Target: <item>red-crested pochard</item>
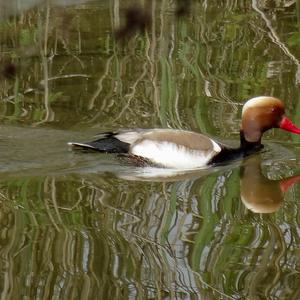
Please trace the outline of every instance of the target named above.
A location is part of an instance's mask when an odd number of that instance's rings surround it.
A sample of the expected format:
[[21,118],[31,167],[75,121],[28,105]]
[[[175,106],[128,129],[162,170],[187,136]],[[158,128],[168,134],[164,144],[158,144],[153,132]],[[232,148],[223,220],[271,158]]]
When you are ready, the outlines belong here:
[[182,169],[191,169],[205,166],[218,164],[237,157],[243,157],[262,148],[261,139],[264,132],[272,128],[280,128],[295,133],[300,134],[300,129],[289,120],[284,114],[284,105],[282,101],[276,98],[268,96],[260,96],[247,101],[243,107],[242,114],[242,119],[240,131],[240,148],[231,148],[202,134],[184,130],[166,129],[147,129],[121,130],[117,132],[110,132],[104,133],[96,140],[85,143],[70,142],[69,145],[75,146],[107,153],[115,153],[124,155],[142,165],[152,165],[160,167]]

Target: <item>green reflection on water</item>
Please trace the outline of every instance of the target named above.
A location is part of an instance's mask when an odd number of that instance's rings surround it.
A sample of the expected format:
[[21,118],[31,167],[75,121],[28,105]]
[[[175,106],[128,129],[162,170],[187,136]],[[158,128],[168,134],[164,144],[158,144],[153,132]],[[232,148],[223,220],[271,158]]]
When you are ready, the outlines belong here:
[[[122,41],[116,41],[113,34],[124,22],[125,11],[133,2],[124,3],[116,0],[103,3],[78,1],[79,5],[55,6],[46,5],[19,7],[17,15],[1,7],[0,40],[0,86],[1,154],[0,185],[1,259],[0,284],[3,298],[68,299],[180,298],[226,299],[235,298],[264,298],[297,299],[299,282],[299,216],[298,209],[299,189],[297,184],[286,193],[278,210],[270,215],[254,214],[243,205],[240,193],[240,175],[238,163],[223,169],[212,170],[175,181],[142,179],[143,172],[129,166],[121,166],[119,161],[104,155],[71,153],[66,146],[67,141],[85,139],[99,131],[121,127],[169,127],[191,129],[228,139],[238,139],[241,105],[247,97],[268,93],[283,99],[289,116],[299,124],[299,6],[295,1],[264,2],[206,1],[192,2],[189,14],[177,18],[175,1],[151,1],[146,4],[152,22],[146,33],[139,32]],[[262,156],[261,166],[265,175],[273,179],[289,177],[299,172],[299,137],[272,130],[265,138],[275,141]]]

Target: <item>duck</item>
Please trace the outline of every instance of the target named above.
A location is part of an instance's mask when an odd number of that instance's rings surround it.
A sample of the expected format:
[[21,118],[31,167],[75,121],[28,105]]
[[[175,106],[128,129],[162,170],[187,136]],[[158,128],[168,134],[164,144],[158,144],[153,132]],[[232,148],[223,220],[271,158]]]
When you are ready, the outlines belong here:
[[300,134],[300,128],[295,125],[285,114],[284,103],[280,99],[270,96],[258,96],[247,101],[243,106],[241,118],[240,133],[240,143],[239,147],[234,148],[224,144],[217,140],[203,134],[191,131],[175,129],[123,129],[112,132],[104,132],[97,136],[97,139],[89,142],[69,142],[68,144],[74,148],[78,149],[91,150],[106,153],[113,153],[126,158],[140,166],[151,166],[175,169],[193,169],[213,166],[226,163],[231,160],[248,156],[252,153],[260,151],[263,147],[261,140],[264,132],[273,128],[279,128],[296,134]]

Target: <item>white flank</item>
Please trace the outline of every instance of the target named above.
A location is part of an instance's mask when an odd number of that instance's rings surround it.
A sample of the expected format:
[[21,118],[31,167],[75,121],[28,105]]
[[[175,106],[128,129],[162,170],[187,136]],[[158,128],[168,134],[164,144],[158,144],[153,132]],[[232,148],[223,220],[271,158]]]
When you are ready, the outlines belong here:
[[154,163],[170,168],[183,169],[189,169],[202,167],[207,165],[207,164],[212,157],[222,149],[214,142],[214,148],[211,152],[201,151],[189,149],[183,146],[168,142],[155,141],[151,140],[144,140],[139,143],[135,145],[133,145],[130,152],[135,155],[140,156],[146,158],[150,160]]

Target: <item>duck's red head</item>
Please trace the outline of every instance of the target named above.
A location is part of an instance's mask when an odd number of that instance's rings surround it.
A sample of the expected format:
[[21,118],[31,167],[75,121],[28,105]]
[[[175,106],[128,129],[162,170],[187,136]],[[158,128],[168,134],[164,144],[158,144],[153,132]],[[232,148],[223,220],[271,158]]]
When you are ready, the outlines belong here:
[[242,111],[242,117],[241,132],[246,143],[251,143],[260,144],[261,140],[262,134],[269,129],[274,128],[280,128],[300,135],[300,129],[287,118],[284,114],[284,105],[282,101],[276,98],[268,96],[262,96],[248,100],[245,104]]

